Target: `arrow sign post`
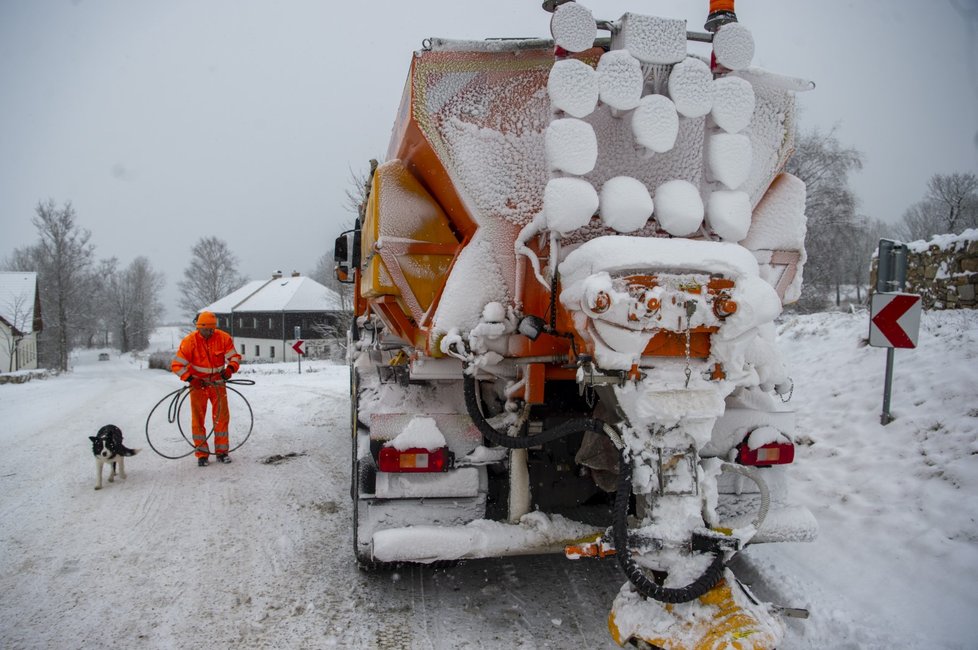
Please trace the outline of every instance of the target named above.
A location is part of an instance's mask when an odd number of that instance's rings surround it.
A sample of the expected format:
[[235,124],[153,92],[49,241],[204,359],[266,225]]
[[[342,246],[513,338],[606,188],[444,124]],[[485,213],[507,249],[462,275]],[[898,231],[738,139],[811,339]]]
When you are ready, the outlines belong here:
[[305,353],[301,347],[305,340],[299,339],[291,346],[297,354],[298,364],[298,371],[301,375],[301,358]]
[[893,419],[890,413],[890,401],[895,348],[916,348],[921,314],[921,296],[902,293],[877,293],[872,296],[869,341],[870,346],[887,348],[887,359],[881,420],[881,425],[886,425]]

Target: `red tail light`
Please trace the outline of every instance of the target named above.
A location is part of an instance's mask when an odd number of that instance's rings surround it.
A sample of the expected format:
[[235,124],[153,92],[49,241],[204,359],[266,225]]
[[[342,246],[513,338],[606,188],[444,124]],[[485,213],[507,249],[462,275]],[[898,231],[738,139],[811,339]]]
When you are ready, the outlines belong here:
[[743,465],[756,466],[766,466],[792,463],[794,458],[794,445],[790,443],[771,442],[755,449],[749,449],[746,440],[738,446],[737,462]]
[[381,447],[378,458],[378,469],[383,472],[443,472],[450,468],[451,453],[447,447],[431,450],[420,448],[411,448],[403,450],[399,450],[393,447]]

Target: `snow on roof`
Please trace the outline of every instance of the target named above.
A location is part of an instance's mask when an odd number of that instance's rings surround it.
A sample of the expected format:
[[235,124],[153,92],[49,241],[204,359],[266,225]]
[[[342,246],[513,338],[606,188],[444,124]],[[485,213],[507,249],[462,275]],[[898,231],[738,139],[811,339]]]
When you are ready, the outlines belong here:
[[34,309],[36,300],[37,272],[0,272],[0,316],[6,323],[23,332],[32,332],[35,316]]
[[257,281],[250,281],[242,287],[213,303],[204,307],[201,311],[208,311],[216,313],[231,313],[240,304],[270,281],[263,280]]
[[320,284],[311,278],[302,276],[272,278],[267,281],[256,281],[250,282],[237,291],[207,307],[206,310],[224,313],[235,312],[267,312],[274,311],[307,312],[339,311],[344,309],[340,296],[334,291]]

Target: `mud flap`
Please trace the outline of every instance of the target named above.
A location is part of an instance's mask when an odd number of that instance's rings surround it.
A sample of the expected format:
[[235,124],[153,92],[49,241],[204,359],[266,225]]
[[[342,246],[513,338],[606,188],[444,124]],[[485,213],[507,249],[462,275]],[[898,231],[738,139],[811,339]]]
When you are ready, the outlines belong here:
[[723,579],[710,591],[692,602],[672,605],[642,598],[629,583],[624,585],[615,600],[608,620],[609,630],[615,642],[622,647],[627,643],[666,650],[709,650],[723,648],[736,648],[742,650],[774,650],[784,637],[784,626],[772,607],[759,602],[734,577],[728,568]]

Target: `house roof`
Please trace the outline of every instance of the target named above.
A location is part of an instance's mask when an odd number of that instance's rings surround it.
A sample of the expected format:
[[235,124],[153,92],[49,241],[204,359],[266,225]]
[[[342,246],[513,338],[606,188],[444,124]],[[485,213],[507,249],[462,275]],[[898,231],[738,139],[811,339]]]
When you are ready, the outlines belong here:
[[35,330],[35,321],[39,315],[35,311],[37,304],[37,272],[0,272],[0,318],[10,326],[23,333],[28,333]]
[[283,311],[290,312],[312,312],[339,311],[344,309],[339,295],[334,291],[320,284],[311,278],[302,276],[284,276],[265,281],[253,281],[203,309],[214,313],[269,312]]
[[257,281],[250,281],[242,287],[213,303],[203,308],[201,311],[210,311],[216,313],[231,313],[240,304],[253,294],[264,286],[269,281],[263,280]]

